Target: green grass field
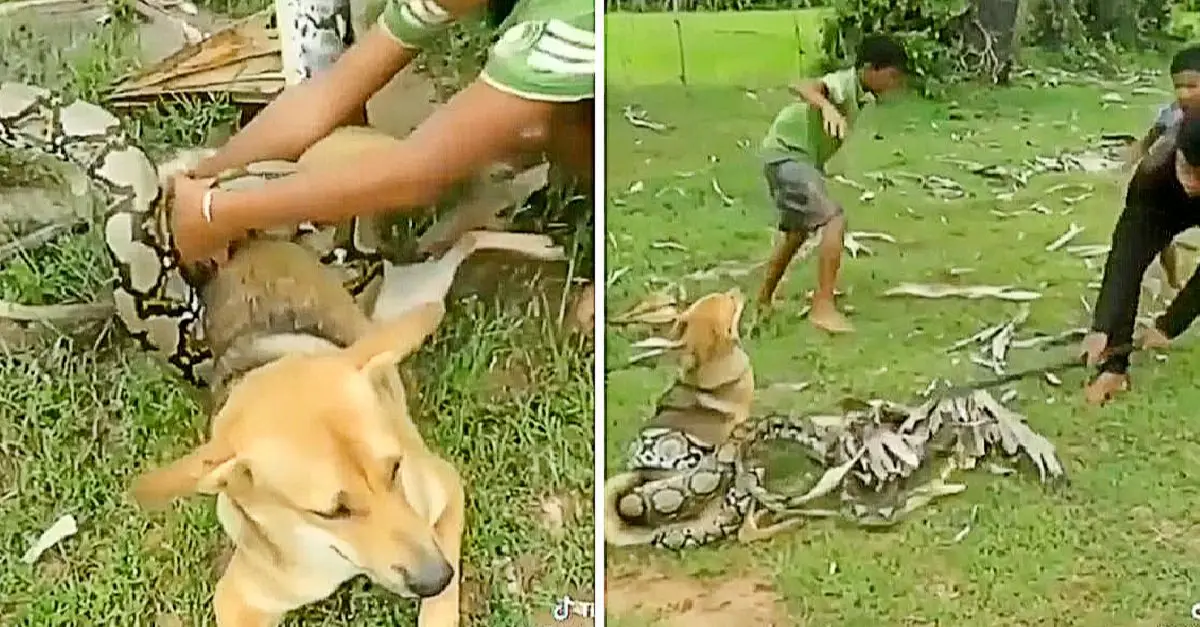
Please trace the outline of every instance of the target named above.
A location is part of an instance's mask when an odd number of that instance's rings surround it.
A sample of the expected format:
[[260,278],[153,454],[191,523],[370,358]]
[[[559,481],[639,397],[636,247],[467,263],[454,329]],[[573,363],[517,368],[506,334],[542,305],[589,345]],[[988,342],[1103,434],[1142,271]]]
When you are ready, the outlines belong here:
[[[968,491],[920,511],[894,531],[873,533],[819,521],[771,541],[743,547],[732,543],[674,555],[655,551],[610,549],[607,554],[609,624],[618,627],[749,624],[802,625],[1108,626],[1183,626],[1198,600],[1195,502],[1200,455],[1190,409],[1199,399],[1200,357],[1189,334],[1163,364],[1143,355],[1134,361],[1134,392],[1105,409],[1083,407],[1081,372],[1068,376],[1060,389],[1037,380],[1019,385],[1018,408],[1057,445],[1073,476],[1073,486],[1063,494],[1046,493],[1032,477],[968,476]],[[988,376],[963,358],[956,366],[942,348],[1013,315],[1019,305],[1005,302],[884,298],[880,293],[901,282],[944,282],[951,267],[975,268],[962,283],[1012,285],[1042,291],[1025,329],[1051,332],[1088,323],[1080,301],[1095,299],[1087,284],[1095,275],[1077,257],[1044,249],[1074,222],[1086,229],[1073,243],[1107,244],[1125,190],[1123,174],[1039,174],[1007,200],[988,191],[988,181],[947,161],[953,159],[1004,165],[1084,147],[1102,132],[1140,134],[1168,93],[1165,76],[1147,81],[1087,84],[1088,76],[1053,89],[1021,85],[1010,89],[961,91],[951,104],[900,98],[868,113],[830,170],[869,187],[877,196],[867,203],[856,189],[831,181],[832,192],[846,206],[851,230],[889,232],[899,243],[870,243],[877,255],[845,260],[841,285],[858,334],[831,339],[797,317],[815,280],[815,261],[792,268],[775,315],[760,322],[746,342],[760,390],[781,383],[810,382],[812,387],[773,402],[796,410],[829,411],[843,395],[909,400],[934,376],[960,381]],[[685,275],[728,263],[742,266],[766,260],[776,220],[754,151],[773,115],[789,99],[782,87],[746,92],[740,79],[688,88],[653,84],[666,71],[652,58],[639,76],[608,85],[608,274],[623,273],[607,290],[606,312],[612,318],[669,281],[683,284],[691,298],[736,286],[752,297],[762,274],[716,280],[688,280]],[[607,328],[606,461],[611,475],[624,465],[624,451],[674,372],[672,366],[626,367],[631,342],[651,334],[650,329]],[[974,196],[945,202],[907,182],[883,188],[869,175],[901,171],[950,177]],[[660,134],[626,123],[621,111],[632,104],[673,129]],[[1024,351],[1012,357],[1013,370],[1067,356]],[[961,543],[950,542],[977,506],[979,519]],[[1106,92],[1121,93],[1125,104],[1101,105]],[[714,189],[714,181],[734,201],[727,205]],[[1050,215],[1028,210],[1034,203],[1047,207]],[[1002,219],[992,210],[1019,213]],[[1163,89],[1148,95],[1136,86]]]
[[[162,515],[139,511],[124,494],[136,470],[189,451],[207,432],[206,420],[187,388],[113,329],[98,340],[61,338],[29,351],[4,352],[0,360],[0,622],[4,626],[196,626],[213,624],[210,599],[226,540],[216,525],[211,499],[197,498]],[[591,512],[593,429],[592,356],[590,342],[562,334],[557,324],[557,297],[537,308],[464,295],[453,303],[444,326],[411,363],[417,388],[410,390],[416,420],[428,440],[458,466],[467,485],[469,527],[465,541],[464,625],[519,627],[548,624],[550,607],[564,594],[590,599],[593,582],[593,526]],[[133,34],[120,21],[108,27],[86,23],[76,29],[48,29],[43,25],[0,24],[0,77],[64,89],[90,97],[135,64]],[[0,299],[33,304],[91,300],[102,297],[112,271],[96,227],[86,234],[68,236],[0,264]],[[415,604],[375,589],[359,579],[331,599],[295,614],[287,625],[415,625]],[[175,107],[128,121],[156,157],[175,147],[198,145],[223,132],[234,112],[226,105]],[[17,561],[36,537],[62,514],[75,515],[80,529],[30,567]],[[23,185],[53,181],[44,163],[0,151],[0,185]]]
[[664,14],[658,13],[618,13],[605,16],[606,81],[608,85],[636,85],[681,84],[681,72],[689,85],[772,85],[789,80],[811,69],[811,61],[820,48],[819,31],[823,16],[822,10],[762,11]]

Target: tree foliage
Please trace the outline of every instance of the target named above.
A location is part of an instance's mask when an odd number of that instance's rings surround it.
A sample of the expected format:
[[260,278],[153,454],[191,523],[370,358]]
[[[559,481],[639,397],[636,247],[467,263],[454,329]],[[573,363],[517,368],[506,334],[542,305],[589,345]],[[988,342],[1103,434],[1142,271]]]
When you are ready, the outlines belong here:
[[1006,84],[1018,46],[1029,45],[1051,50],[1072,64],[1098,67],[1115,62],[1122,53],[1161,43],[1169,26],[1171,6],[1163,0],[833,0],[834,12],[825,26],[824,48],[830,63],[844,62],[851,57],[864,33],[890,32],[903,40],[913,62],[913,70],[926,92],[938,90],[942,85],[963,80],[980,80],[993,84]]

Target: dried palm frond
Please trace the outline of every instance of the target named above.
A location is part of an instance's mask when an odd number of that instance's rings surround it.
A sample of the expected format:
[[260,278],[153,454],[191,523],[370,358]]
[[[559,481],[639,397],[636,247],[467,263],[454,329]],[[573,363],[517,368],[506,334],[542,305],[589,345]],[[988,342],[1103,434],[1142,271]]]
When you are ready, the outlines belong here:
[[[827,497],[839,494],[843,516],[861,524],[874,526],[894,524],[911,512],[940,497],[962,492],[966,486],[946,481],[954,470],[998,466],[987,461],[992,457],[1006,460],[1029,459],[1043,482],[1064,478],[1067,473],[1051,442],[1030,428],[1024,416],[1006,407],[986,391],[977,390],[964,396],[936,398],[916,407],[885,401],[851,399],[843,402],[843,414],[837,418],[827,416],[790,419],[794,433],[805,433],[808,437],[800,441],[809,447],[817,458],[824,458],[826,471],[804,494],[787,496],[762,490],[756,496],[763,507],[780,516],[808,516],[807,512],[826,512],[822,509],[804,509]],[[765,439],[794,439],[777,427],[767,430]]]

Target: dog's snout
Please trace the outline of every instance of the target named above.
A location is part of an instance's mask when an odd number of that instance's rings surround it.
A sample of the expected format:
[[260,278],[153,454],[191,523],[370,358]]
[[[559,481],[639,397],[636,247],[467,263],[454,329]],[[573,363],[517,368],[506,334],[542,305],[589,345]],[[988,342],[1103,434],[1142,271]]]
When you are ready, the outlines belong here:
[[425,561],[418,568],[394,567],[398,572],[402,573],[411,592],[422,598],[429,598],[440,594],[450,583],[454,576],[454,569],[446,560],[439,558]]

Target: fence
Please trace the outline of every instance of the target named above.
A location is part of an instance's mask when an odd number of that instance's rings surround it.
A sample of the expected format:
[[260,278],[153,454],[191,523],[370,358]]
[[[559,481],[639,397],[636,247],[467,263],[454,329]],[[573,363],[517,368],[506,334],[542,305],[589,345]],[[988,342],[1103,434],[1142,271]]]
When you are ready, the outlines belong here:
[[821,25],[826,14],[821,8],[790,11],[758,11],[691,13],[609,13],[605,18],[606,82],[615,87],[673,84],[696,85],[777,85],[813,71],[820,60]]

